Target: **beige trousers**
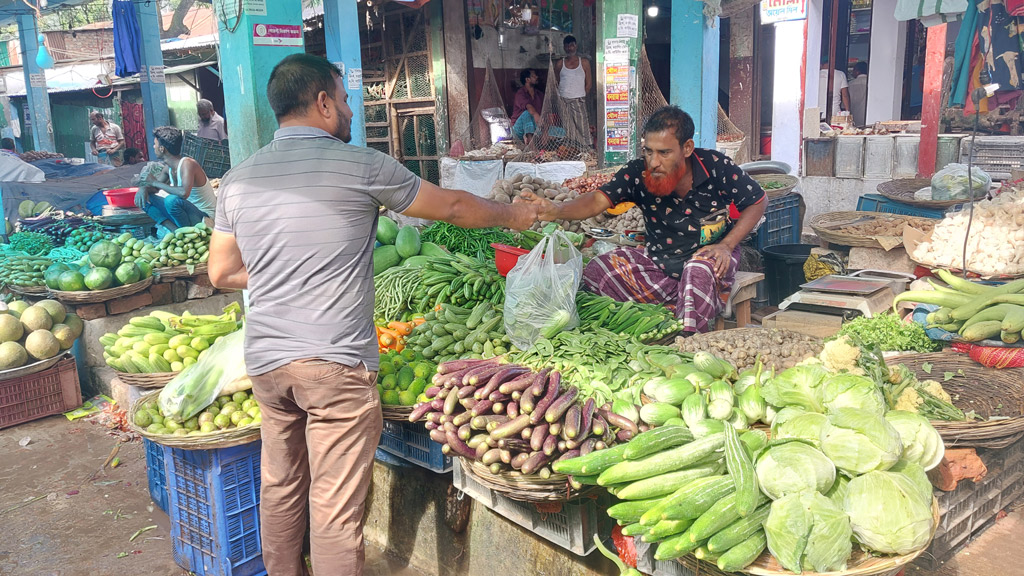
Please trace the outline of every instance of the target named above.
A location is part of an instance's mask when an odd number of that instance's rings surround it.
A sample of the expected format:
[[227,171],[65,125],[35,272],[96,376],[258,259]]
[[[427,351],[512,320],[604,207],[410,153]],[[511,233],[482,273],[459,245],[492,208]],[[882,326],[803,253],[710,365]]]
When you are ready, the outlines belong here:
[[364,503],[372,476],[372,462],[382,429],[382,415],[376,385],[376,372],[320,360],[304,360],[252,377],[254,394],[261,408],[262,419],[261,488],[260,516],[263,557],[269,576],[302,576],[305,572],[302,551],[306,526],[310,526],[312,566],[317,575],[344,576],[361,576],[364,562],[363,527]]

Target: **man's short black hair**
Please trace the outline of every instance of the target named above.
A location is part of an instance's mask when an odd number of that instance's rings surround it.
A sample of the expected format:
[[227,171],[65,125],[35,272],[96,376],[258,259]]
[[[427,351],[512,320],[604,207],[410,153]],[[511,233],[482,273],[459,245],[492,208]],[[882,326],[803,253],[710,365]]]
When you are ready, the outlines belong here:
[[563,46],[568,46],[568,45],[573,43],[577,43],[577,39],[572,35],[568,35],[564,38],[563,42]]
[[154,129],[154,137],[159,141],[161,145],[165,148],[172,154],[176,156],[181,154],[183,139],[183,134],[180,129],[170,126],[161,126]]
[[16,149],[16,145],[14,139],[7,137],[9,138],[4,138],[0,139],[0,148],[6,150],[10,150],[12,151]]
[[531,74],[535,72],[533,69],[528,68],[521,71],[519,76],[520,84],[525,86],[527,80]]
[[858,61],[854,66],[854,70],[859,74],[868,74],[868,66],[867,62],[863,61]]
[[335,92],[335,77],[342,75],[337,67],[322,57],[302,53],[287,56],[273,68],[267,87],[267,97],[277,119],[280,120],[291,115],[305,112],[315,101],[318,94],[323,91],[333,96]]
[[681,147],[694,137],[695,127],[692,117],[677,106],[671,105],[656,110],[648,119],[644,127],[643,135],[670,130],[674,131]]
[[132,147],[129,147],[124,150],[124,155],[125,161],[129,160],[136,157],[142,157],[142,153],[140,149]]

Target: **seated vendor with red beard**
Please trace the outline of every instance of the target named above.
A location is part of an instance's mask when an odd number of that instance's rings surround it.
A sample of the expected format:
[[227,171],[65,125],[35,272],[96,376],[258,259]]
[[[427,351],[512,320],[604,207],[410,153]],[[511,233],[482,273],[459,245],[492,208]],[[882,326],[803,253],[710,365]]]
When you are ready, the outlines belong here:
[[[665,304],[683,321],[684,332],[706,332],[722,311],[728,298],[740,258],[740,243],[756,226],[764,214],[767,202],[763,189],[725,155],[716,151],[693,147],[694,123],[690,116],[674,105],[658,109],[648,120],[643,131],[643,159],[634,160],[618,171],[612,180],[599,190],[558,205],[525,193],[524,198],[544,204],[539,215],[542,220],[583,220],[597,215],[620,203],[633,202],[642,210],[645,222],[646,247],[642,248],[620,248],[592,260],[584,270],[584,282],[587,290],[619,300]],[[730,205],[739,211],[739,217],[734,220],[730,217]]]

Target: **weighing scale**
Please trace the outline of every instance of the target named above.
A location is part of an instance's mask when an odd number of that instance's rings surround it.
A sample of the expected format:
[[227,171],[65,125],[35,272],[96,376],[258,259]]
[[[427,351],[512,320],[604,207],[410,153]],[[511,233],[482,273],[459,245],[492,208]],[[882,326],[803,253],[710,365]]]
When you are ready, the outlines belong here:
[[802,290],[785,299],[778,307],[783,310],[795,310],[843,317],[846,321],[860,316],[871,317],[891,307],[894,296],[890,281],[839,275],[829,275],[801,285]]

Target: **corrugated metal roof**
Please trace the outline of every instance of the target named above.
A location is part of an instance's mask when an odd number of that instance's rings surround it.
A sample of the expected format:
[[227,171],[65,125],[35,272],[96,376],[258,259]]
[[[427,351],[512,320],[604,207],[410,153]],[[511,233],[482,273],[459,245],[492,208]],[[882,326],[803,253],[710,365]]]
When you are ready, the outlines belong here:
[[[46,74],[48,90],[49,94],[96,89],[105,90],[110,89],[99,82],[98,76],[105,73],[108,68],[102,63],[85,63],[65,66],[58,66],[52,69],[45,70]],[[24,73],[20,70],[8,72],[2,75],[6,83],[7,89],[6,96],[26,96]],[[215,64],[215,62],[203,62],[169,67],[165,68],[165,75],[174,75]],[[139,84],[138,75],[126,78],[114,78],[111,84],[115,87],[120,87]]]

